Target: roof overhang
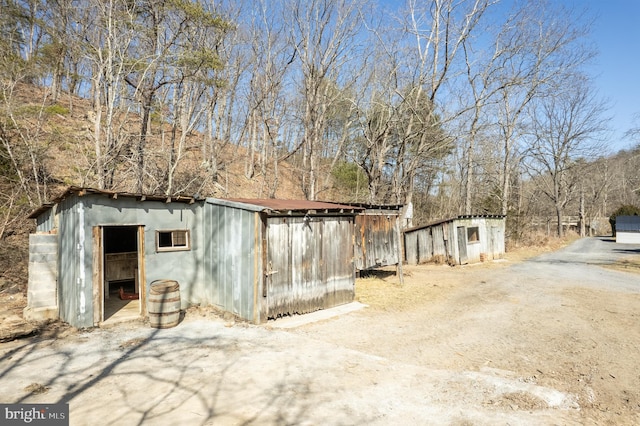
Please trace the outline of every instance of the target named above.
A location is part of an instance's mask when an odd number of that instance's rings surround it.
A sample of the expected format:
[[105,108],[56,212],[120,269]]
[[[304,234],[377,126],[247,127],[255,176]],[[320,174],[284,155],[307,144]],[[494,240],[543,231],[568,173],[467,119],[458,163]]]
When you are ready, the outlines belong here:
[[167,203],[176,202],[191,204],[204,199],[197,196],[192,197],[177,195],[172,196],[156,194],[145,194],[115,191],[92,188],[85,187],[69,186],[61,193],[49,202],[44,204],[30,213],[28,218],[34,219],[69,197],[74,195],[80,197],[88,195],[101,195],[111,199],[126,198],[133,198],[139,201],[159,201]]

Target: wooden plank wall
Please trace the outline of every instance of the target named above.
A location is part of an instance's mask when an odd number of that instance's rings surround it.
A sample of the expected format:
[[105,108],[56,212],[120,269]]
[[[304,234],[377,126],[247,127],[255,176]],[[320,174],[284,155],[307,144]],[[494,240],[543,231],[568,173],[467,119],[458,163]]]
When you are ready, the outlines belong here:
[[267,288],[268,318],[274,318],[289,315],[306,313],[353,301],[355,284],[353,250],[353,217],[312,217],[268,217],[267,231],[266,282]]
[[357,270],[364,270],[376,267],[396,265],[399,261],[400,257],[400,246],[398,226],[398,214],[361,214],[355,218],[356,226],[355,261]]

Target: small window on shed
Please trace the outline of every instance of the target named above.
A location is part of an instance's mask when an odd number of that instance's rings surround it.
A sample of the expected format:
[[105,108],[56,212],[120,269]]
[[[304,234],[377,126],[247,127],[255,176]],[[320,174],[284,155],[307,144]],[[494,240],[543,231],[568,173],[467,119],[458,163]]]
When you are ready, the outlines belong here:
[[479,242],[479,228],[477,227],[468,227],[467,230],[467,242],[470,243],[475,242]]
[[189,231],[187,230],[167,230],[165,231],[157,231],[156,235],[157,251],[190,250]]

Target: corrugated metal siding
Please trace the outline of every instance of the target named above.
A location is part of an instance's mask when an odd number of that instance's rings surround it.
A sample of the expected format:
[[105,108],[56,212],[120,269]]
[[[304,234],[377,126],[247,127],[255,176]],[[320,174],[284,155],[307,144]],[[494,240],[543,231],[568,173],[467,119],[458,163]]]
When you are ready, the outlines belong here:
[[210,303],[245,319],[253,321],[256,307],[254,307],[255,285],[255,280],[260,279],[261,263],[261,251],[257,236],[255,212],[227,206],[216,205],[207,203],[203,233],[204,255],[203,263],[205,280],[207,284],[207,298]]
[[621,232],[640,232],[640,216],[617,216],[615,225],[616,229],[616,233]]
[[354,296],[353,229],[353,217],[314,217],[268,217],[267,222],[267,263],[266,268],[267,280],[268,318],[274,318],[287,315],[305,313],[350,302]]
[[[59,309],[60,319],[76,327],[93,327],[92,285],[90,272],[87,277],[86,268],[84,274],[81,270],[84,266],[81,262],[81,258],[91,266],[90,241],[87,248],[87,236],[83,228],[86,213],[84,204],[81,200],[76,203],[76,197],[71,197],[62,201],[58,206],[59,244],[58,285]],[[85,240],[80,240],[82,235]]]
[[50,232],[56,228],[55,217],[55,213],[57,209],[56,207],[49,209],[38,216],[36,222],[36,231],[42,233]]
[[377,267],[395,265],[399,262],[399,253],[400,247],[397,215],[383,214],[361,214],[356,216],[355,261],[356,269],[361,270]]

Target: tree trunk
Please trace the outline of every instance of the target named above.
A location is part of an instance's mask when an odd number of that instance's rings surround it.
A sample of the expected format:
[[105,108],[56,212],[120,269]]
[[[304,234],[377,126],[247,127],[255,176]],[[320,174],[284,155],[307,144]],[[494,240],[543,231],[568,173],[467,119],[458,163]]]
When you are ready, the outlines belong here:
[[584,237],[586,236],[585,217],[585,203],[584,194],[585,193],[581,192],[580,199],[579,219],[580,225],[580,237]]
[[561,206],[557,204],[556,203],[555,209],[556,207],[557,225],[557,234],[559,238],[563,238],[564,236],[563,222],[562,220],[563,214],[563,210]]
[[146,136],[147,136],[150,118],[150,114],[152,105],[153,94],[143,94],[143,113],[140,131],[140,136],[138,141],[137,154],[136,187],[136,191],[141,194],[144,192],[144,177]]

